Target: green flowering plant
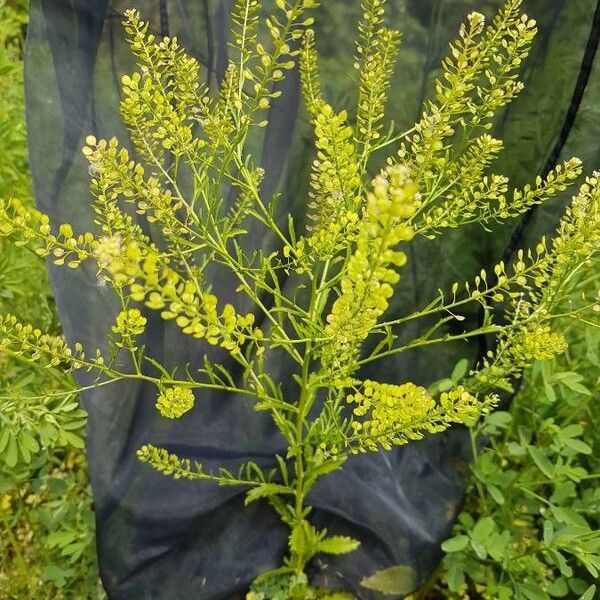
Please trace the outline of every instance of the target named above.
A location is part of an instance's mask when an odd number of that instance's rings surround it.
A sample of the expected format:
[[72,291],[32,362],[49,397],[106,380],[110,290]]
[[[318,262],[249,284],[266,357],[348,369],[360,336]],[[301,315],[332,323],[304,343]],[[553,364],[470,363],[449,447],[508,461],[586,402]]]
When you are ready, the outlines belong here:
[[[519,251],[513,265],[501,263],[462,284],[457,283],[411,313],[390,317],[386,313],[407,260],[406,248],[416,236],[432,240],[450,230],[476,222],[488,229],[560,194],[583,173],[579,159],[569,159],[522,189],[509,190],[508,178],[488,171],[504,145],[489,134],[495,114],[520,93],[519,71],[536,34],[536,23],[521,12],[521,0],[510,0],[488,26],[480,13],[469,14],[443,63],[443,74],[415,127],[403,133],[386,132],[384,112],[401,36],[384,24],[384,0],[364,0],[356,47],[357,95],[355,111],[337,110],[322,96],[312,15],[316,0],[279,0],[266,18],[259,0],[236,0],[232,21],[231,58],[216,98],[202,85],[197,61],[186,54],[175,38],[156,39],[136,11],[126,12],[125,29],[139,70],[124,77],[121,110],[139,161],[116,141],[88,137],[83,152],[89,161],[96,231],[76,233],[68,223],[54,229],[47,216],[14,199],[0,203],[0,233],[71,269],[90,261],[121,303],[110,352],[88,355],[79,343],[72,347],[7,315],[0,319],[1,350],[43,364],[60,364],[97,373],[96,387],[126,378],[146,381],[157,387],[156,409],[167,419],[182,417],[206,389],[237,393],[271,416],[288,451],[272,458],[275,468],[267,471],[249,461],[236,473],[221,469],[215,472],[149,443],[138,450],[138,458],[168,476],[247,487],[246,502],[267,501],[289,530],[288,551],[279,570],[261,575],[251,593],[254,599],[323,597],[306,582],[305,566],[317,553],[342,554],[355,550],[361,541],[331,534],[312,525],[306,498],[317,480],[340,468],[354,454],[384,451],[442,431],[455,424],[474,424],[499,402],[498,394],[533,361],[550,358],[566,350],[566,340],[551,328],[557,304],[570,279],[597,252],[600,241],[600,182],[596,174],[587,178],[566,210],[553,241],[542,239],[534,249]],[[314,129],[316,156],[311,168],[306,225],[290,216],[284,228],[276,216],[277,197],[265,198],[261,189],[264,173],[250,152],[252,138],[267,124],[266,111],[280,97],[276,84],[298,63],[305,106]],[[484,336],[496,336],[496,346],[454,386],[437,394],[411,382],[361,381],[358,374],[362,366],[412,349]],[[220,346],[242,370],[240,378],[209,360],[171,372],[149,359],[136,341],[146,327],[145,306],[206,347]],[[232,303],[223,304],[204,279],[207,266],[215,264],[233,273],[240,293],[255,309],[243,315]],[[297,392],[290,398],[270,372],[265,353],[291,361]],[[261,227],[278,242],[273,251],[245,252],[243,242],[248,226]],[[447,323],[466,320],[460,311],[478,305],[484,316],[481,325],[450,334]],[[422,334],[402,344],[397,341],[407,322],[438,320]],[[396,145],[384,168],[373,178],[367,170],[375,154]],[[158,241],[150,238],[139,222],[147,220]],[[232,189],[237,198],[228,211],[224,200]],[[578,314],[592,309],[593,302],[583,298]],[[124,351],[131,358],[126,368],[116,358]],[[293,285],[283,288],[282,279],[288,276]],[[269,45],[259,42],[264,28]]]
[[[597,586],[600,575],[600,510],[598,409],[600,332],[595,321],[584,315],[569,315],[569,301],[573,296],[597,294],[600,271],[596,260],[567,283],[571,291],[563,300],[567,317],[556,325],[568,340],[569,349],[549,360],[536,360],[525,378],[520,391],[507,410],[497,410],[481,419],[471,431],[473,454],[472,478],[463,510],[454,526],[454,535],[442,544],[445,556],[431,595],[424,591],[418,598],[440,597],[461,598],[474,595],[487,600],[509,600],[513,598],[576,598],[591,600],[597,597]],[[488,440],[485,446],[477,443],[478,436]],[[599,295],[595,311],[600,312]]]

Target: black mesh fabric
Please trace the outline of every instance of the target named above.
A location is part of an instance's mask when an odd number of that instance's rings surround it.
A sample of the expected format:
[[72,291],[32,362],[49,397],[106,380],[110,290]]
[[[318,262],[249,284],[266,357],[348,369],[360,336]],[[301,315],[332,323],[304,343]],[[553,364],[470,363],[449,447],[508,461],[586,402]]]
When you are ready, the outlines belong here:
[[[287,535],[266,503],[243,507],[244,490],[203,483],[170,480],[137,461],[134,451],[148,441],[204,463],[207,469],[223,465],[232,468],[250,458],[268,467],[283,443],[267,417],[254,412],[246,399],[217,393],[198,395],[196,408],[178,421],[168,423],[154,410],[155,390],[138,382],[127,381],[85,392],[81,401],[89,414],[87,450],[97,518],[97,538],[102,579],[111,600],[209,600],[242,598],[254,576],[281,563]],[[31,166],[38,205],[57,224],[67,221],[78,231],[94,230],[86,164],[80,150],[88,133],[100,138],[117,137],[126,146],[129,140],[118,114],[120,76],[135,68],[120,27],[124,10],[137,7],[156,34],[177,35],[185,47],[205,66],[203,74],[214,90],[226,66],[230,2],[223,0],[31,0],[26,62],[26,92]],[[344,557],[322,557],[311,564],[311,575],[316,584],[352,590],[358,598],[378,598],[359,586],[360,579],[380,569],[400,564],[412,567],[423,584],[440,558],[439,548],[460,506],[469,463],[466,432],[457,429],[390,452],[351,458],[342,470],[319,481],[310,497],[316,524],[361,539],[361,549]],[[499,166],[519,184],[543,168],[561,130],[578,78],[596,4],[594,0],[526,0],[525,9],[540,22],[540,33],[524,76],[528,89],[500,118],[496,133],[508,146]],[[501,0],[389,0],[389,22],[404,32],[400,64],[392,89],[389,112],[400,131],[410,126],[418,116],[448,44],[466,13],[476,9],[492,15]],[[403,315],[455,281],[470,277],[502,256],[515,222],[491,235],[475,227],[454,232],[435,242],[415,242],[390,312]],[[283,85],[283,95],[272,108],[264,138],[254,142],[254,154],[268,173],[262,190],[265,198],[281,191],[281,211],[303,216],[306,203],[306,182],[311,160],[310,128],[299,100],[297,72],[292,72]],[[49,267],[64,331],[70,342],[80,341],[88,351],[104,347],[118,305],[89,266],[74,271]],[[318,16],[317,32],[326,95],[337,105],[352,103],[352,41],[360,7],[358,0],[325,0]],[[396,383],[409,380],[425,385],[447,375],[459,357],[475,357],[480,349],[477,342],[407,353],[369,369],[365,376]],[[204,353],[228,365],[227,357],[183,336],[151,312],[144,342],[151,357],[173,368],[197,364]],[[600,163],[598,103],[600,77],[591,64],[591,74],[579,113],[569,130],[563,155],[579,154],[589,167]],[[526,244],[553,228],[562,205],[559,200],[534,214],[522,236]],[[212,283],[220,296],[243,310],[245,302],[235,294],[232,276],[214,270]],[[246,248],[268,247],[273,241],[258,228],[248,233]],[[275,378],[288,383],[290,366],[275,356],[269,361]],[[80,384],[90,383],[90,376],[79,372]],[[409,340],[417,331],[408,327],[403,335]]]

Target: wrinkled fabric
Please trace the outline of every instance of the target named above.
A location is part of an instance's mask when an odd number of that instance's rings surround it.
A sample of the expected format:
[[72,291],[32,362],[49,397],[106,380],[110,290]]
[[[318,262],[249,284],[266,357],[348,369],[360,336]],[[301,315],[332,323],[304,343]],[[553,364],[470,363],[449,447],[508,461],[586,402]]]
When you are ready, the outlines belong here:
[[[97,540],[102,580],[111,600],[209,600],[242,598],[255,575],[279,565],[286,548],[286,531],[265,502],[243,507],[244,489],[166,478],[136,459],[135,450],[150,442],[203,463],[207,470],[221,466],[235,470],[242,461],[253,460],[268,468],[284,444],[267,415],[255,413],[246,399],[223,393],[199,393],[195,409],[176,422],[167,422],[154,409],[156,389],[138,381],[125,381],[82,393],[82,404],[88,412],[87,448],[97,521]],[[131,146],[118,112],[120,77],[135,68],[120,26],[124,10],[137,7],[157,35],[177,35],[185,48],[201,62],[207,83],[215,90],[226,66],[230,3],[225,0],[32,0],[26,55],[26,93],[31,165],[38,207],[50,215],[53,226],[69,221],[76,231],[96,230],[90,205],[88,166],[80,151],[86,135],[117,137],[124,146]],[[350,535],[362,541],[359,550],[341,557],[323,556],[312,562],[310,575],[316,584],[350,590],[360,599],[381,597],[360,587],[359,581],[377,570],[399,564],[411,566],[423,584],[440,559],[439,543],[447,536],[461,503],[468,469],[468,445],[465,430],[457,429],[388,452],[351,458],[343,469],[319,481],[309,499],[314,508],[313,521],[331,533]],[[527,0],[525,10],[539,21],[541,31],[523,77],[528,87],[521,97],[501,114],[494,134],[505,139],[507,149],[494,171],[505,172],[520,185],[543,167],[560,131],[577,78],[596,3],[592,0]],[[400,63],[392,87],[388,111],[400,131],[411,127],[431,89],[447,46],[465,15],[476,8],[492,15],[501,0],[389,0],[389,23],[404,32]],[[455,282],[474,277],[481,267],[499,260],[515,226],[515,221],[490,234],[477,227],[462,228],[432,242],[415,241],[389,316],[406,314]],[[306,184],[312,158],[310,126],[299,101],[298,74],[293,70],[282,85],[283,96],[272,106],[264,138],[253,142],[253,152],[265,169],[264,198],[281,191],[280,215],[291,212],[302,222],[307,200]],[[50,266],[51,278],[65,334],[70,342],[80,341],[88,351],[104,348],[118,307],[110,292],[97,280],[92,265],[73,271]],[[359,0],[326,0],[319,12],[317,32],[325,94],[335,106],[352,105],[352,63],[354,28],[360,12]],[[447,375],[460,357],[474,358],[481,350],[482,340],[408,352],[365,369],[364,376],[397,384],[407,380],[426,385]],[[148,325],[142,341],[151,357],[170,367],[197,366],[204,353],[234,369],[226,355],[182,334],[148,310]],[[595,63],[580,110],[562,154],[582,156],[589,170],[599,163],[600,77]],[[523,236],[527,244],[553,230],[565,198],[536,211]],[[218,296],[242,310],[250,307],[236,292],[233,277],[215,268],[210,277]],[[270,248],[275,241],[258,228],[251,230],[244,242],[246,249]],[[287,361],[271,356],[274,376],[292,391]],[[417,335],[416,324],[404,328],[401,341]],[[77,373],[82,386],[92,381],[89,374]],[[474,325],[478,317],[475,308],[468,320]]]

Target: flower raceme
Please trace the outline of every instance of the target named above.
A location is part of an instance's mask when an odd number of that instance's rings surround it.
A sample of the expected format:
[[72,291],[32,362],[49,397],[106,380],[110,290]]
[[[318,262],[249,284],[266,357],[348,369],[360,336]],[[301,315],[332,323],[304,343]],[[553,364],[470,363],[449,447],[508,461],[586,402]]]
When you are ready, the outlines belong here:
[[406,264],[406,253],[396,248],[414,237],[414,231],[406,222],[416,211],[419,201],[418,185],[410,177],[410,171],[402,165],[388,166],[373,182],[372,189],[368,194],[364,214],[358,226],[359,231],[354,252],[350,258],[340,285],[340,294],[334,303],[331,312],[327,317],[326,333],[332,341],[324,347],[322,360],[325,369],[329,369],[341,381],[355,370],[360,347],[387,308],[389,299],[393,293],[393,286],[398,283],[400,277],[397,270]]
[[443,392],[437,402],[425,388],[409,382],[399,385],[366,380],[356,392],[347,396],[347,402],[352,405],[353,419],[350,424],[352,431],[348,442],[352,453],[376,452],[380,447],[389,450],[394,446],[407,444],[412,440],[422,439],[426,433],[435,433],[445,430],[450,422],[463,423],[475,420],[483,413],[487,412],[499,400],[494,396],[488,396],[483,403],[470,393],[462,386],[458,386],[447,392]]

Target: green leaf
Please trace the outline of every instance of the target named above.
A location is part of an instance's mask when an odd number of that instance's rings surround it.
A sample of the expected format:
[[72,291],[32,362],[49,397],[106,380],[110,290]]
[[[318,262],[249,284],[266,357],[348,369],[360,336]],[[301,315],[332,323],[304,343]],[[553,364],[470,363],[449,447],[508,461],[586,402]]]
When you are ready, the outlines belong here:
[[20,455],[22,460],[25,464],[29,464],[31,461],[31,455],[30,451],[28,447],[22,443],[22,438],[25,432],[21,431],[18,435],[17,439],[17,443]]
[[459,535],[444,541],[441,545],[442,550],[447,553],[458,552],[462,550],[469,544],[469,540],[468,536],[464,535]]
[[449,390],[453,388],[454,386],[454,381],[449,378],[448,378],[440,380],[437,384],[437,390],[440,392],[444,392]]
[[317,549],[318,552],[337,555],[346,554],[356,550],[360,545],[359,541],[346,536],[331,536],[319,542]]
[[585,555],[579,556],[582,563],[593,577],[596,579],[600,576],[600,557],[596,557],[592,555]]
[[11,430],[8,428],[4,428],[0,434],[0,453],[4,451],[11,437]]
[[319,534],[316,529],[316,528],[306,521],[302,521],[294,526],[291,532],[289,540],[290,549],[295,553],[309,557],[313,555],[319,543]]
[[453,382],[457,383],[464,377],[468,370],[469,362],[467,358],[461,358],[456,364],[451,374],[450,378]]
[[585,519],[575,510],[565,507],[560,507],[555,505],[551,505],[550,508],[555,518],[562,523],[574,526],[587,527],[589,530],[589,525]]
[[508,444],[507,448],[509,453],[514,456],[520,456],[526,453],[526,451],[521,445],[514,441],[512,441]]
[[497,411],[488,415],[485,419],[486,424],[493,425],[497,427],[507,427],[512,420],[512,416],[509,412],[503,411]]
[[498,505],[502,506],[505,502],[504,497],[500,489],[496,486],[492,484],[487,484],[487,490],[492,498]]
[[450,590],[457,593],[465,582],[464,563],[458,560],[456,560],[451,563],[450,567],[447,572],[447,580],[448,586]]
[[289,483],[289,477],[287,465],[284,458],[278,454],[276,454],[275,457],[278,463],[281,475],[285,484],[288,485]]
[[319,477],[327,474],[336,470],[341,467],[345,460],[345,458],[333,458],[311,467],[306,477],[314,481]]
[[517,583],[517,589],[523,596],[529,600],[549,600],[549,597],[547,593],[537,585],[528,583]]
[[290,488],[283,485],[272,483],[265,483],[252,488],[247,492],[245,500],[245,506],[259,499],[279,494],[290,494]]
[[573,574],[573,571],[563,554],[555,550],[551,549],[551,554],[553,557],[556,564],[559,568],[561,574],[567,578],[571,578]]
[[484,517],[477,522],[473,529],[470,533],[470,537],[473,542],[480,544],[485,544],[495,527],[494,520],[490,517]]
[[493,533],[490,537],[486,545],[486,548],[491,557],[498,562],[502,562],[506,556],[506,550],[510,540],[510,531],[506,529],[501,533]]
[[70,445],[76,448],[80,448],[80,449],[84,448],[85,444],[83,440],[80,436],[68,431],[61,430],[59,436],[61,443],[66,445]]
[[571,438],[576,437],[582,434],[584,430],[582,426],[578,424],[571,424],[561,429],[559,433],[559,438]]
[[548,588],[548,592],[551,596],[558,597],[563,597],[567,595],[569,591],[568,586],[566,581],[563,577],[559,577],[554,581],[552,583]]
[[73,576],[74,573],[72,569],[63,569],[55,565],[51,564],[44,567],[42,572],[45,580],[53,582],[56,586],[60,588],[64,587],[68,579]]
[[544,453],[538,448],[532,445],[528,446],[528,451],[535,463],[543,474],[550,478],[554,478],[554,465],[552,465]]
[[544,544],[548,546],[551,544],[554,537],[554,527],[551,521],[545,519],[543,526],[543,538]]
[[578,381],[582,379],[581,375],[577,375],[577,378],[573,377],[574,378],[569,378],[565,377],[560,380],[560,383],[567,387],[571,390],[577,393],[585,395],[591,395],[591,391],[584,386]]
[[47,423],[42,423],[39,428],[39,433],[41,441],[44,446],[48,446],[55,442],[58,436],[58,432],[55,426],[51,424]]
[[588,455],[592,453],[592,448],[586,443],[580,440],[571,438],[567,438],[563,440],[564,445],[581,454]]
[[576,496],[577,492],[576,490],[575,483],[571,481],[566,481],[556,485],[552,494],[550,498],[550,501],[555,504],[563,504],[567,500]]
[[586,590],[586,592],[578,599],[581,600],[594,600],[595,594],[597,589],[595,584],[591,586]]
[[69,563],[73,563],[77,561],[81,556],[86,547],[86,542],[77,541],[64,547],[61,552],[62,555],[68,558]]
[[547,399],[550,403],[554,403],[556,400],[556,394],[553,387],[549,383],[545,383],[544,385],[544,389]]
[[374,574],[362,580],[361,585],[366,588],[386,594],[403,595],[409,594],[415,590],[417,586],[416,572],[410,567],[405,565],[398,565],[378,571]]
[[71,531],[57,531],[52,533],[47,537],[46,542],[49,548],[57,547],[64,548],[75,541],[79,535],[75,532]]
[[18,459],[18,451],[17,440],[11,436],[8,443],[6,450],[4,454],[4,461],[6,465],[10,468],[16,466]]
[[35,453],[39,451],[39,444],[35,438],[29,433],[25,431],[21,431],[19,434],[19,439],[18,439],[20,447],[27,448],[31,453]]

